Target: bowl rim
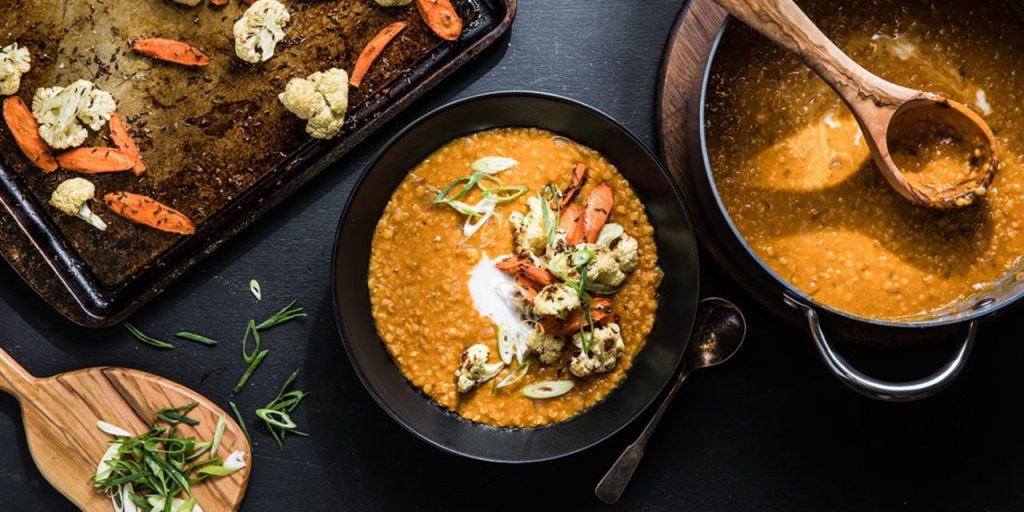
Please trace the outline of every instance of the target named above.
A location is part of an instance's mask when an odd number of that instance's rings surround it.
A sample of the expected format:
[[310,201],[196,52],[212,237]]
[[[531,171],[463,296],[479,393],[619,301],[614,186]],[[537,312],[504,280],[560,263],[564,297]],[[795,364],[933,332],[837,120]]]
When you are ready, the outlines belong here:
[[[448,102],[419,116],[386,141],[360,172],[345,201],[335,233],[331,259],[332,304],[336,329],[351,365],[363,386],[374,400],[392,419],[417,438],[444,452],[478,461],[508,464],[525,464],[556,460],[580,453],[605,441],[622,431],[650,408],[674,380],[683,361],[686,346],[694,328],[696,311],[700,295],[700,277],[699,240],[680,188],[655,152],[632,131],[604,111],[582,102],[562,95],[528,90],[511,89],[479,93]],[[684,345],[672,363],[672,369],[658,386],[657,392],[652,394],[624,421],[592,440],[568,450],[541,457],[510,459],[486,456],[459,450],[422,433],[407,422],[384,400],[369,381],[362,365],[355,356],[344,327],[338,293],[338,265],[340,243],[346,219],[370,173],[397,143],[423,123],[444,112],[470,104],[499,98],[539,99],[568,105],[607,123],[639,149],[642,154],[657,170],[662,181],[668,184],[671,196],[682,215],[677,220],[691,236],[694,242],[693,260],[694,286],[692,292],[694,299],[687,332],[681,338]],[[569,419],[536,427],[497,427],[469,420],[445,409],[417,389],[421,399],[428,401],[440,411],[470,425],[497,430],[544,430],[563,426],[602,406],[607,399],[624,385],[629,375],[628,370],[624,379],[601,400]],[[645,345],[636,357],[649,348]],[[402,373],[407,385],[412,385]],[[660,308],[656,315],[664,314]]]
[[904,329],[915,329],[941,327],[962,324],[992,314],[1014,303],[1024,295],[1024,288],[998,298],[988,298],[977,300],[975,304],[959,311],[944,312],[934,316],[921,319],[901,320],[874,318],[853,313],[818,301],[783,278],[764,262],[753,250],[734,222],[722,199],[712,170],[707,143],[707,99],[712,71],[719,53],[719,48],[729,27],[736,21],[729,14],[719,27],[710,48],[700,80],[697,115],[698,115],[699,156],[712,198],[717,209],[733,237],[757,266],[785,291],[783,296],[784,300],[793,300],[840,317],[877,326]]

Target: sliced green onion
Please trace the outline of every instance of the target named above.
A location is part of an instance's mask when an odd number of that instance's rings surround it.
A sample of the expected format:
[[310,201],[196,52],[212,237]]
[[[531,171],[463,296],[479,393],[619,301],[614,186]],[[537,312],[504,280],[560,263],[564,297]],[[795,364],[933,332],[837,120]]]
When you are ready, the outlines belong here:
[[239,393],[244,387],[247,382],[255,371],[257,369],[268,354],[269,350],[265,349],[258,353],[243,374],[239,381],[233,389],[234,393]]
[[286,412],[280,410],[261,408],[256,411],[257,416],[264,420],[269,425],[283,429],[292,429],[296,427],[296,424]]
[[[477,216],[468,216],[463,227],[464,237],[468,239],[471,237],[493,216],[495,207],[497,203],[492,199],[484,198],[476,207],[480,212]],[[472,220],[476,217],[476,221]]]
[[522,196],[528,192],[528,187],[524,186],[497,186],[494,187],[483,189],[483,197],[493,199],[497,202],[500,203],[512,201]]
[[245,421],[235,403],[229,401],[229,405],[234,415],[236,420],[245,436],[250,447],[252,446],[251,438],[248,431]]
[[216,425],[214,435],[210,445],[210,451],[212,456],[215,456],[220,445],[226,425],[226,417],[222,414],[221,414]]
[[[433,201],[435,203],[448,203],[459,200],[469,192],[476,184],[479,178],[474,179],[473,175],[458,178],[452,181],[441,190],[437,192]],[[466,183],[452,198],[447,195],[456,187],[462,183]]]
[[256,331],[266,330],[286,322],[299,318],[307,316],[303,308],[294,306],[297,301],[293,301],[263,322],[255,326]]
[[212,346],[218,344],[218,341],[208,337],[186,331],[182,331],[175,334],[176,337]]
[[495,390],[504,388],[514,384],[527,375],[531,366],[531,360],[526,360],[515,367],[504,377],[495,384],[494,388]]
[[519,164],[516,160],[504,157],[495,157],[485,157],[474,161],[471,165],[472,170],[476,172],[488,174],[496,174],[514,167]]
[[505,365],[510,365],[515,355],[515,351],[511,334],[504,324],[499,326],[497,336],[497,345],[500,359]]
[[175,346],[165,341],[160,340],[147,335],[131,324],[126,321],[123,325],[135,338],[141,342],[154,347],[164,349],[174,349]]
[[522,395],[536,399],[547,399],[557,397],[566,394],[575,387],[574,381],[568,380],[560,380],[558,381],[544,381],[536,382],[525,387],[520,391]]
[[595,252],[587,247],[573,252],[570,258],[571,263],[573,267],[580,267],[589,264],[595,256]]
[[255,279],[251,279],[249,285],[250,283],[250,291],[255,298],[258,302],[262,300],[262,295],[260,283]]
[[184,423],[190,426],[194,426],[200,423],[196,420],[188,417],[189,413],[198,406],[198,402],[194,402],[181,407],[164,409],[156,412],[155,417],[160,420],[172,425],[179,423]]

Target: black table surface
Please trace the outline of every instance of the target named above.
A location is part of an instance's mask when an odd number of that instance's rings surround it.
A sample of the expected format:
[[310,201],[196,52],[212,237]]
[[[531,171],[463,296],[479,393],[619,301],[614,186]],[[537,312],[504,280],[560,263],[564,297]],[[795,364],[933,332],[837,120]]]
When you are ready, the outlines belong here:
[[[271,399],[285,376],[301,368],[298,387],[312,393],[294,417],[312,436],[290,438],[281,450],[263,430],[254,427],[254,469],[243,511],[507,510],[608,508],[593,498],[593,485],[641,427],[640,421],[597,448],[561,461],[527,466],[504,466],[464,460],[429,447],[391,420],[366,393],[350,366],[336,331],[329,288],[329,265],[336,224],[356,176],[391,135],[420,114],[456,98],[493,90],[526,89],[567,95],[604,110],[655,146],[654,100],[662,48],[681,5],[679,0],[521,0],[519,16],[508,38],[437,88],[294,196],[216,252],[131,320],[145,331],[166,336],[185,328],[226,340],[215,349],[183,341],[172,353],[139,345],[121,329],[90,330],[71,325],[40,300],[6,265],[0,265],[0,344],[35,375],[44,376],[89,366],[110,365],[133,367],[170,377],[224,405],[232,399],[248,413]],[[1021,324],[1012,313],[984,326],[970,366],[952,387],[936,397],[910,404],[884,404],[853,394],[826,372],[805,331],[769,315],[703,257],[702,294],[729,297],[745,309],[750,329],[745,349],[726,366],[693,375],[665,417],[618,509],[711,511],[912,510],[1020,510],[1024,505],[1023,416],[1017,411],[1024,357]],[[74,510],[37,472],[26,446],[18,405],[13,398],[0,395],[0,511],[55,511]],[[268,333],[264,342],[271,352],[249,387],[233,399],[229,393],[243,369],[236,344],[248,318],[261,318],[296,298],[311,316]],[[893,349],[861,349],[870,360],[901,361],[911,356]],[[256,305],[247,288],[251,277],[262,282],[264,301]],[[939,364],[949,346],[928,350],[927,364]]]

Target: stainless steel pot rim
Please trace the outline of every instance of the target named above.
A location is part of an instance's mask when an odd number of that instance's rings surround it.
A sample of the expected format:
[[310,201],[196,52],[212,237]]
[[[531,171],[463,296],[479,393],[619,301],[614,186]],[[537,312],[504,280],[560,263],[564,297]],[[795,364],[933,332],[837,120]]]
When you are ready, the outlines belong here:
[[1024,287],[1009,295],[999,298],[986,297],[959,311],[951,314],[939,314],[931,318],[915,319],[905,321],[880,319],[858,315],[820,302],[792,285],[773,270],[755,253],[737,227],[721,199],[713,174],[707,148],[706,119],[706,101],[710,76],[718,52],[718,48],[732,19],[729,16],[719,29],[711,46],[710,53],[701,77],[699,104],[698,112],[699,124],[698,130],[700,143],[699,152],[715,204],[733,235],[747,253],[765,273],[769,275],[786,291],[781,299],[793,308],[800,304],[853,320],[883,327],[920,329],[947,326],[965,323],[996,312],[1014,303],[1024,295]]

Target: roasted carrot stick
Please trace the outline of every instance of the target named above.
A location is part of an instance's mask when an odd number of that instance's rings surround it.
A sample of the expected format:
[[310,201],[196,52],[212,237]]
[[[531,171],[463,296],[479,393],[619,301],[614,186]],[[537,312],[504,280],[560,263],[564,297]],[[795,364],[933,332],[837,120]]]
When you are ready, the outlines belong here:
[[16,143],[26,157],[37,167],[47,173],[56,171],[59,166],[51,149],[39,134],[39,126],[32,113],[22,99],[14,95],[5,99],[3,103],[3,113],[5,121]]
[[210,0],[211,5],[222,6],[228,4],[228,0]]
[[[581,326],[582,316],[582,309],[578,309],[570,313],[566,319],[561,319],[551,316],[541,318],[539,322],[546,334],[553,335],[567,335],[579,332]],[[603,298],[595,298],[591,307],[591,317],[595,325],[606,325],[615,320],[610,299]]]
[[103,147],[81,147],[56,155],[57,163],[63,168],[67,170],[89,174],[105,173],[126,171],[133,168],[135,161],[131,155],[124,151],[119,149]]
[[134,160],[134,164],[132,170],[135,175],[140,175],[144,173],[146,169],[137,146],[129,131],[127,124],[117,112],[113,113],[109,122],[110,135],[114,143],[118,148],[131,156]]
[[568,245],[576,245],[582,241],[584,232],[583,228],[582,215],[580,208],[574,203],[570,203],[562,209],[560,221],[560,228],[565,231],[565,240]]
[[583,215],[584,237],[587,243],[595,243],[601,230],[605,224],[612,211],[614,201],[613,192],[610,186],[603,182],[595,188],[588,199]]
[[196,229],[194,223],[185,215],[148,197],[127,192],[106,193],[104,200],[108,208],[115,213],[129,220],[166,232],[184,235],[194,234]]
[[135,51],[150,57],[186,66],[195,67],[205,66],[209,64],[209,58],[199,50],[186,43],[168,39],[153,38],[149,39],[138,39],[133,42],[132,47]]
[[422,18],[425,22],[436,35],[444,40],[453,41],[457,40],[461,34],[463,27],[463,22],[449,0],[416,0],[417,7]]
[[564,208],[571,203],[585,182],[588,174],[588,170],[585,164],[579,163],[575,163],[572,170],[572,177],[570,185],[563,191],[561,198],[557,207]]
[[510,275],[516,276],[521,274],[542,287],[552,283],[554,280],[554,275],[544,269],[537,267],[529,258],[513,257],[509,257],[500,261],[495,264],[496,268]]
[[396,22],[389,25],[379,32],[366,46],[361,53],[354,66],[352,74],[349,82],[352,87],[358,87],[372,64],[375,62],[385,48],[407,25],[405,22]]

